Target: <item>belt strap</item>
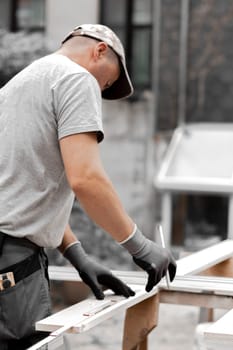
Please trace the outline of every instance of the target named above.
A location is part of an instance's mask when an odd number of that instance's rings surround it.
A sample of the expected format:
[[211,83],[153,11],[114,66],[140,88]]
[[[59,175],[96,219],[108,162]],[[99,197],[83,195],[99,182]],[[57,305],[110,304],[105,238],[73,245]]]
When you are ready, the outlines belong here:
[[0,256],[1,256],[3,248],[5,238],[5,234],[1,232],[0,233]]
[[16,283],[23,279],[27,277],[41,268],[40,260],[38,252],[34,254],[21,261],[20,262],[7,267],[2,270],[0,270],[0,274],[3,274],[7,272],[13,272],[14,276],[15,282]]

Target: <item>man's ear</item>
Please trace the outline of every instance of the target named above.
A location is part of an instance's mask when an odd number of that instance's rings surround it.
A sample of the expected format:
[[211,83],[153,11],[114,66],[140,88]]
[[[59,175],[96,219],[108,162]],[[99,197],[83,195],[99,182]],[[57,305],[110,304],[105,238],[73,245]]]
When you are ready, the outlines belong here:
[[107,51],[108,45],[104,42],[100,42],[95,46],[93,54],[94,55],[94,59],[97,60],[98,60],[105,56],[105,55]]

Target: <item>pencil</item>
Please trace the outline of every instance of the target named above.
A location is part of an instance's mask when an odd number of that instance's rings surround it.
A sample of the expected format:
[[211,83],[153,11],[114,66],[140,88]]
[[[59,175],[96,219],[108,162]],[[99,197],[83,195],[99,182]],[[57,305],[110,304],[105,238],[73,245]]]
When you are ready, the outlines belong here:
[[[165,243],[163,231],[162,227],[159,223],[157,226],[157,227],[160,237],[161,243],[163,248],[166,248]],[[166,282],[168,290],[170,287],[170,278],[168,270],[166,273],[165,279],[166,277]]]

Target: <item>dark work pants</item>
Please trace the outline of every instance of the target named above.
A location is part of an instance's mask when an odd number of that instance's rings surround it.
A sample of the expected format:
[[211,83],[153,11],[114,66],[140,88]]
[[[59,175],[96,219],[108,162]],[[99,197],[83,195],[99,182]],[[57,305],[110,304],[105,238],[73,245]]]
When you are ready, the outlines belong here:
[[43,332],[37,332],[36,334],[23,339],[17,340],[4,341],[2,344],[0,340],[0,349],[3,350],[23,350],[27,349],[44,338],[49,335],[49,333]]
[[[24,241],[10,238],[5,240],[0,260],[0,271],[5,270],[10,266],[14,265],[21,266],[20,262],[32,256],[36,258],[39,263],[39,269],[23,278],[13,286],[0,292],[0,350],[25,350],[48,335],[46,332],[35,332],[35,323],[41,319],[47,317],[51,312],[51,304],[49,291],[47,265],[47,258],[42,249],[39,249],[30,243],[25,245],[20,243]],[[24,266],[23,270],[27,271],[31,268],[29,260],[28,266]]]

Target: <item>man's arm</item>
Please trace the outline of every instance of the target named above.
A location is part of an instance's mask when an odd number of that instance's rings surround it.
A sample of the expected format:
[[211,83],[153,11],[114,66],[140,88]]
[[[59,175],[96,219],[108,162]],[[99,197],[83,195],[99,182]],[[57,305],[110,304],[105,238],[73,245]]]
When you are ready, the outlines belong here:
[[[99,147],[97,142],[95,133],[83,133],[66,137],[60,140],[60,147],[63,160],[68,181],[71,187],[82,206],[91,219],[106,231],[132,255],[134,262],[148,273],[148,279],[146,289],[149,292],[160,280],[165,274],[168,269],[171,281],[174,279],[176,271],[176,263],[170,252],[166,249],[159,246],[145,237],[140,231],[125,211],[111,182],[105,172],[102,165],[99,152]],[[78,255],[83,257],[77,244],[67,249],[65,256],[73,263]],[[80,257],[79,266],[83,265]]]
[[65,168],[67,178],[70,186],[86,212],[93,221],[111,235],[118,242],[125,240],[133,231],[134,224],[131,218],[127,215],[111,182],[105,172],[103,168],[99,152],[99,147],[97,142],[95,133],[84,133],[70,136],[61,139],[60,144],[61,152]]
[[60,246],[58,248],[61,253],[64,254],[65,250],[69,246],[76,242],[77,242],[77,237],[75,235],[72,231],[69,225],[67,225],[64,233],[62,242]]

